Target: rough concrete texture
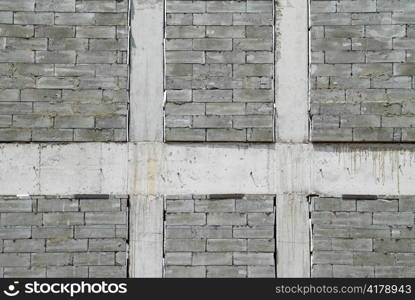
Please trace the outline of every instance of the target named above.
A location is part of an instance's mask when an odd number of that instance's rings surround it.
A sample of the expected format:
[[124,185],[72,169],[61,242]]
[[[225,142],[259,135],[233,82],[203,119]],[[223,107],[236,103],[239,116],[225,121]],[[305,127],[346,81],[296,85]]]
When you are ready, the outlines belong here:
[[233,1],[182,1],[166,0],[165,53],[166,58],[165,73],[165,94],[166,98],[165,115],[166,141],[218,142],[272,142],[274,133],[274,29],[273,0],[255,1],[251,0]]
[[381,196],[376,200],[346,199],[339,198],[319,197],[313,198],[311,218],[312,228],[312,277],[415,277],[415,271],[413,261],[415,253],[414,242],[414,222],[415,196],[401,196],[397,197],[387,196]]
[[271,195],[209,195],[205,196],[195,195],[167,196],[166,200],[164,257],[165,263],[164,277],[275,277],[275,197]]
[[336,1],[323,1],[311,0],[311,83],[312,140],[316,142],[326,141],[335,142],[415,142],[414,125],[414,90],[413,79],[415,74],[414,61],[414,32],[413,19],[414,3],[410,1],[371,0],[363,1],[340,0]]
[[29,0],[25,1],[1,0],[0,8],[0,141],[123,141],[127,141],[128,69],[127,63],[128,43],[128,0],[83,1],[77,0]]
[[127,263],[128,211],[127,202],[129,197],[123,196],[93,195],[74,195],[70,196],[0,196],[0,273],[1,277],[127,277]]
[[391,145],[387,147],[383,145],[294,145],[285,144],[251,147],[215,145],[204,147],[196,145],[173,145],[153,143],[106,144],[100,143],[83,143],[66,145],[6,144],[0,146],[0,187],[4,194],[45,194],[106,193],[141,195],[186,194],[230,193],[263,194],[295,193],[337,196],[348,193],[361,194],[415,194],[415,172],[413,166],[415,161],[414,146]]

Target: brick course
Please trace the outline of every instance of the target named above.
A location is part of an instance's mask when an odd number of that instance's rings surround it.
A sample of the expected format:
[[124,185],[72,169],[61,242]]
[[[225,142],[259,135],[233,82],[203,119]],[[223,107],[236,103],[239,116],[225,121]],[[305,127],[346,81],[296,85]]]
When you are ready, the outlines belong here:
[[274,90],[273,0],[257,1],[250,0],[230,1],[183,1],[166,0],[166,38],[165,42],[166,58],[165,86],[166,90],[165,123],[167,141],[218,142],[273,142]]
[[28,197],[0,196],[0,277],[127,277],[127,267],[128,209],[126,196],[111,196],[106,199],[90,199],[74,196],[32,196]]
[[37,141],[41,142],[60,141],[126,141],[128,93],[127,81],[128,73],[127,59],[128,41],[127,29],[128,17],[128,0],[85,1],[81,0],[2,0],[0,4],[0,141]]
[[312,138],[313,142],[414,142],[413,121],[414,117],[414,86],[413,79],[415,74],[413,60],[414,32],[412,11],[413,2],[405,0],[392,1],[388,0],[354,0],[323,1],[311,0],[311,63],[310,67],[311,83],[311,100]]
[[274,196],[262,195],[242,195],[238,196],[226,195],[190,195],[186,196],[166,196],[165,227],[165,277],[275,277],[275,213]]

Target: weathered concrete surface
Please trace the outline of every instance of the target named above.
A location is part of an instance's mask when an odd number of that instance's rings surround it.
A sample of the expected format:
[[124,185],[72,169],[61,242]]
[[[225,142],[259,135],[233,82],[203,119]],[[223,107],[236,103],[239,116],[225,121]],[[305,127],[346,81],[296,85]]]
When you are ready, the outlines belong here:
[[184,146],[174,145],[166,145],[164,150],[165,160],[165,173],[161,179],[164,180],[163,185],[163,191],[165,194],[190,193],[195,193],[196,189],[198,194],[218,193],[245,193],[260,194],[275,190],[275,153],[273,150],[273,145],[263,146],[252,145],[248,146],[214,145],[205,146],[191,145]]
[[159,142],[163,141],[163,80],[164,76],[163,69],[163,48],[164,0],[131,0],[131,60],[130,64],[131,68],[130,79],[131,83],[130,88],[130,124],[129,141],[142,141]]
[[70,194],[79,193],[142,194],[235,193],[315,193],[334,196],[349,193],[409,195],[415,193],[415,187],[412,183],[415,178],[415,146],[385,145],[300,145],[287,144],[260,146],[245,146],[211,145],[202,147],[197,145],[172,145],[148,143],[84,143],[59,145],[41,144],[0,144],[0,187],[4,194]]
[[276,225],[277,235],[276,240],[277,262],[277,277],[310,277],[310,244],[309,221],[309,207],[307,195],[291,193],[292,194],[277,194],[277,205]]
[[130,195],[130,236],[129,243],[130,249],[129,253],[130,257],[130,267],[129,272],[130,277],[162,277],[163,269],[163,205],[164,201],[162,196],[156,196]]
[[0,169],[0,184],[4,194],[12,194],[16,195],[28,193],[39,193],[39,146],[34,144],[4,144],[0,146],[0,165],[3,165]]

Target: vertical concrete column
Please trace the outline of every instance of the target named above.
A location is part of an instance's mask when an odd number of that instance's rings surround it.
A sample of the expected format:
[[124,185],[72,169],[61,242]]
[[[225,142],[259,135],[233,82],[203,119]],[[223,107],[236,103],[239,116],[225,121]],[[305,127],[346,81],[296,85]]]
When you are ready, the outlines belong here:
[[163,142],[163,113],[164,89],[163,87],[164,75],[163,71],[164,63],[163,59],[164,55],[163,45],[164,41],[164,0],[131,0],[131,31],[130,42],[131,52],[130,95],[130,114],[129,141],[134,142]]
[[276,222],[277,230],[276,238],[277,256],[277,277],[310,277],[310,244],[309,205],[307,199],[307,195],[302,193],[292,193],[288,194],[277,194]]
[[277,165],[277,208],[276,221],[277,231],[276,238],[277,260],[277,277],[310,277],[309,222],[309,209],[307,199],[310,187],[310,148],[308,144],[309,129],[308,111],[309,107],[308,98],[308,1],[280,0],[276,5],[276,98],[276,109],[277,113],[276,132],[277,143],[288,143],[292,145],[277,145],[276,148],[281,156],[276,157]]
[[278,0],[276,6],[276,29],[276,52],[275,50],[276,60],[275,74],[276,82],[276,109],[277,113],[276,132],[277,142],[303,143],[308,141],[308,110],[309,106],[308,101],[308,0]]
[[163,263],[163,190],[161,176],[164,172],[163,167],[163,163],[165,158],[162,143],[129,143],[129,172],[130,210],[130,237],[129,242],[130,248],[129,273],[130,277],[162,277]]
[[129,145],[129,188],[131,208],[130,213],[130,266],[130,277],[162,277],[163,251],[163,197],[159,180],[162,174],[163,152],[163,80],[164,0],[131,0],[131,56],[129,141],[132,141]]

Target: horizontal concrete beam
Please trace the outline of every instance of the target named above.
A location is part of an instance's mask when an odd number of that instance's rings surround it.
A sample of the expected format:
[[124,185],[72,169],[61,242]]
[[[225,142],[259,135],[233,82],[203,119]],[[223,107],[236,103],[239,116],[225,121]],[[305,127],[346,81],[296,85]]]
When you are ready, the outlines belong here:
[[343,194],[415,194],[415,167],[415,146],[387,145],[312,145],[304,144],[292,145],[288,144],[278,145],[215,145],[201,146],[189,144],[180,145],[156,143],[75,143],[71,144],[0,144],[0,187],[3,194],[68,194],[81,193],[146,194],[158,195],[162,194],[251,193],[269,193],[273,194],[290,193],[316,194],[336,196]]

